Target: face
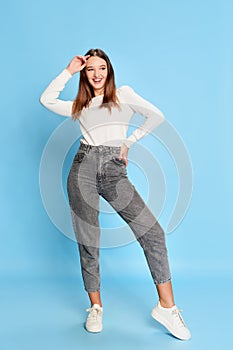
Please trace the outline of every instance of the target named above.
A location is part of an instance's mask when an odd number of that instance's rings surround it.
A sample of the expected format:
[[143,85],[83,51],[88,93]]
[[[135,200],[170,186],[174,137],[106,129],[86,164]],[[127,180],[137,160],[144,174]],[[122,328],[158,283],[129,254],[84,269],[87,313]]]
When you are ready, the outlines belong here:
[[104,89],[108,73],[107,68],[107,64],[105,60],[99,57],[95,56],[91,56],[87,61],[86,68],[86,75],[88,80],[90,84],[93,88],[95,95],[96,96],[104,93]]

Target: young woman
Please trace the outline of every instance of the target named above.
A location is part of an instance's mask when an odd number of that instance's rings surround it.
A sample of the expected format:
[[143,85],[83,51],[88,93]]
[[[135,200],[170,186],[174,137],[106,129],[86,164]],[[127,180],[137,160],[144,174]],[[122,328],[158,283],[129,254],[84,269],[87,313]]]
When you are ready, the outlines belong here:
[[[87,309],[89,313],[85,325],[88,332],[101,332],[102,325],[103,308],[100,295],[99,242],[100,244],[99,207],[100,196],[106,199],[131,228],[143,250],[155,285],[157,290],[159,299],[151,314],[153,318],[162,324],[176,337],[183,340],[188,340],[191,336],[190,332],[181,316],[180,311],[174,303],[174,299],[164,231],[133,185],[128,178],[126,168],[128,164],[128,150],[135,142],[150,132],[164,121],[164,115],[157,107],[141,97],[129,86],[122,86],[116,90],[113,68],[108,56],[101,49],[91,49],[84,56],[80,55],[74,57],[68,65],[48,86],[40,97],[40,102],[48,109],[56,113],[79,121],[82,137],[79,148],[74,158],[67,180],[67,189],[73,227],[78,244],[83,282],[90,299],[91,307]],[[78,93],[74,101],[64,101],[57,98],[71,77],[80,71],[80,77]],[[129,121],[135,112],[145,116],[146,120],[143,125],[136,129],[130,136],[126,137]]]

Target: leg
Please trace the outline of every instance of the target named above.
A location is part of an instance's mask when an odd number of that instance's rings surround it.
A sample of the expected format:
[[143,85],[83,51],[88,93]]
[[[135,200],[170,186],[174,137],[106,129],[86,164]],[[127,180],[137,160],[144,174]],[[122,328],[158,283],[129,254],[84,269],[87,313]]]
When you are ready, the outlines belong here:
[[98,292],[89,292],[88,294],[90,299],[91,305],[98,304],[102,307],[102,304],[100,295],[100,291],[96,291]]
[[163,307],[168,308],[169,308],[175,305],[174,298],[171,281],[167,281],[169,282],[158,284],[156,286],[159,297],[160,303]]
[[152,317],[162,324],[176,337],[183,340],[187,340],[191,338],[191,333],[185,324],[178,308],[174,303],[168,259],[164,231],[154,216],[127,177],[125,168],[113,162],[108,162],[106,169],[104,190],[102,195],[112,206],[124,220],[128,223],[142,247],[145,255],[155,284],[159,295],[159,301],[151,313]]
[[81,152],[77,152],[80,154],[75,156],[67,181],[67,189],[70,207],[72,222],[78,245],[80,257],[81,269],[85,290],[88,292],[91,303],[97,303],[101,305],[100,296],[100,279],[99,256],[100,231],[98,215],[99,217],[99,195],[96,189],[95,174],[95,165],[93,159],[88,157]]

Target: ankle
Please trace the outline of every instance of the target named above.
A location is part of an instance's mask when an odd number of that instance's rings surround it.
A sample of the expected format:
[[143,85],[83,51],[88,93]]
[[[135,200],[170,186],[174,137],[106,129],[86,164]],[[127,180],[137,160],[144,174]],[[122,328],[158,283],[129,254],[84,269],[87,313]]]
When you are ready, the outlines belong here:
[[174,302],[167,302],[163,300],[162,301],[160,298],[159,303],[162,308],[173,308],[171,307],[175,306]]
[[97,302],[99,303],[95,302],[92,302],[94,303],[91,303],[91,308],[94,304],[98,304],[101,308],[102,307],[102,303]]

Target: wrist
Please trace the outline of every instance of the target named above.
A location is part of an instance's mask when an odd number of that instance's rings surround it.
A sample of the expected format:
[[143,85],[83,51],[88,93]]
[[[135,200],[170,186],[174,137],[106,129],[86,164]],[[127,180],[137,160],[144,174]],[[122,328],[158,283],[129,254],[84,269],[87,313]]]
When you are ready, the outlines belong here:
[[74,72],[70,69],[67,67],[66,66],[66,70],[72,75],[76,74],[74,73],[76,72]]
[[129,149],[131,145],[129,141],[128,143],[128,140],[124,140],[126,141],[123,141],[122,145],[125,147],[127,147],[127,149]]

